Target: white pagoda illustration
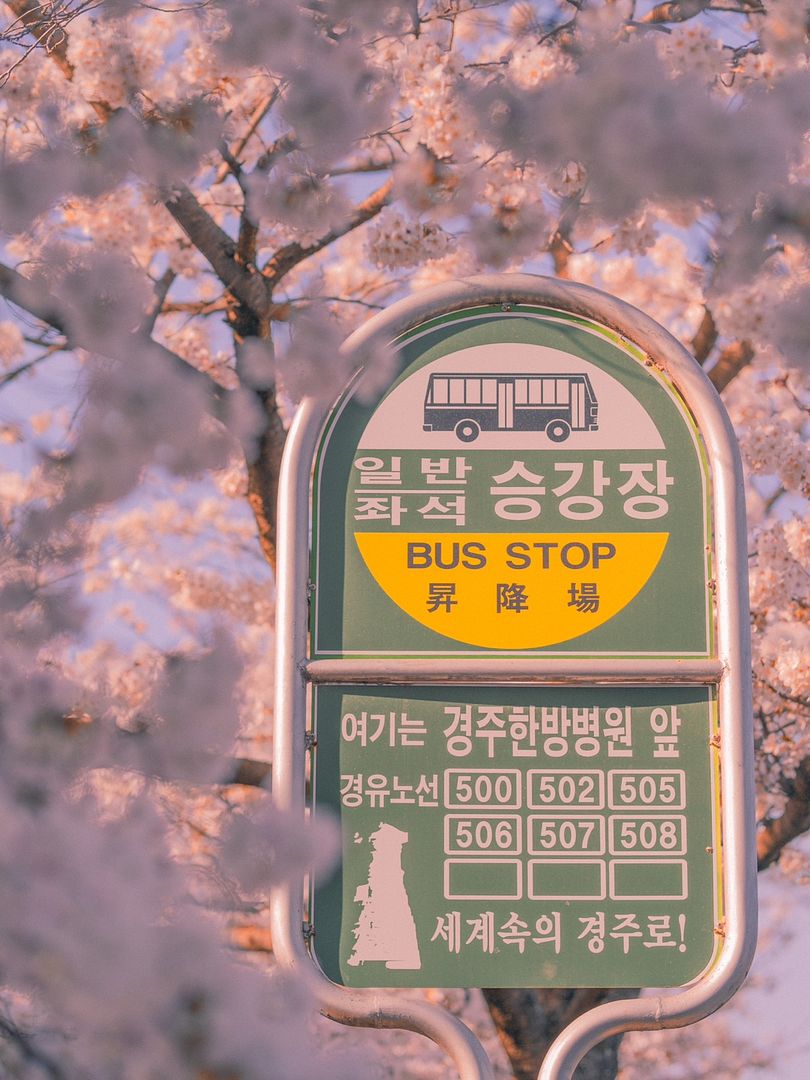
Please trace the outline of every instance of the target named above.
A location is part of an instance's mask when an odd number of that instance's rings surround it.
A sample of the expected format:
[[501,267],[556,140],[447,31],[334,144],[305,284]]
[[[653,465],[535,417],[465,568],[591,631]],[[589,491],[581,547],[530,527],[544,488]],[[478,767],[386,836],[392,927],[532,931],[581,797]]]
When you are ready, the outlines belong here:
[[370,961],[383,961],[388,969],[416,970],[422,966],[414,919],[405,885],[401,850],[410,837],[408,833],[386,823],[382,823],[370,837],[372,852],[367,883],[357,886],[354,901],[363,904],[357,924],[354,929],[355,945],[347,963],[353,967]]

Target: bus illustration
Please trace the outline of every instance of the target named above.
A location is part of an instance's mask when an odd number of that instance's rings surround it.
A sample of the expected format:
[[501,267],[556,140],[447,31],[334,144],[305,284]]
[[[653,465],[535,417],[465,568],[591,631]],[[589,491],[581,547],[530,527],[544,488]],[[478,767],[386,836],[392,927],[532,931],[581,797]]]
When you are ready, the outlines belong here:
[[425,398],[423,427],[425,431],[453,431],[459,440],[466,443],[474,442],[482,431],[544,431],[550,440],[556,443],[564,442],[572,431],[594,431],[598,429],[598,403],[588,376],[583,373],[561,373],[469,374],[452,372],[431,374]]

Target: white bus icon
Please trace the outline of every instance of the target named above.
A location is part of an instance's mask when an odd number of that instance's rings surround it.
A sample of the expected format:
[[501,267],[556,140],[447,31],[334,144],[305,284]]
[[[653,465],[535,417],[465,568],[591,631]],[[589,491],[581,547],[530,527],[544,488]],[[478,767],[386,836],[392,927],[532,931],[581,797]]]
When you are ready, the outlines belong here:
[[482,431],[544,431],[552,442],[564,442],[572,431],[594,431],[598,429],[598,403],[588,375],[583,373],[501,374],[434,373],[430,377],[424,403],[424,431],[453,431],[461,442],[473,442]]

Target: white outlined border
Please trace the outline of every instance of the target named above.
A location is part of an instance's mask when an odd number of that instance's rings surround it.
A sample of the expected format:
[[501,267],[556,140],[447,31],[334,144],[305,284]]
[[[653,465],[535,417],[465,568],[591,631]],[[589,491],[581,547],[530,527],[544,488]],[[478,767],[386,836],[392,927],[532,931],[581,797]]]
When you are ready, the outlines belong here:
[[[666,812],[686,809],[686,777],[684,769],[614,769],[607,772],[608,809],[613,810],[642,812],[657,810]],[[642,801],[628,802],[619,798],[618,793],[614,796],[614,791],[621,788],[621,779],[628,777],[658,777],[662,778],[670,776],[677,778],[678,798],[672,802],[665,802],[656,795],[656,799],[646,803]],[[616,780],[616,788],[613,787]]]
[[[563,769],[547,768],[545,769],[531,769],[527,771],[527,807],[532,810],[549,811],[571,811],[579,808],[596,811],[605,808],[605,772],[597,769]],[[543,776],[562,777],[588,777],[595,778],[595,782],[587,793],[589,797],[592,791],[596,793],[595,801],[577,801],[586,793],[575,791],[571,802],[553,802],[533,801],[534,778]]]
[[[543,901],[557,900],[586,901],[601,901],[607,899],[606,886],[606,863],[601,859],[582,859],[544,858],[529,860],[527,871],[528,876],[527,891],[529,899]],[[598,889],[577,893],[572,890],[559,893],[546,892],[535,886],[537,874],[543,866],[565,867],[569,873],[585,873],[587,868],[596,868],[598,872]]]
[[[571,812],[567,814],[554,813],[530,814],[527,819],[526,851],[528,855],[559,858],[576,858],[604,856],[606,852],[606,823],[609,819],[603,814],[593,814]],[[561,847],[548,848],[541,846],[534,846],[534,823],[544,821],[563,823],[586,821],[595,823],[595,830],[591,835],[595,834],[598,840],[596,848],[573,848],[569,850]]]
[[[513,900],[517,901],[523,899],[522,877],[522,859],[496,858],[483,859],[479,858],[449,858],[444,861],[444,899],[449,900]],[[488,893],[475,893],[453,892],[451,888],[451,875],[453,866],[463,866],[480,871],[480,867],[495,866],[511,866],[516,872],[514,888],[510,892]]]
[[[615,814],[608,819],[610,823],[609,834],[609,855],[629,859],[634,857],[643,858],[656,857],[683,856],[687,855],[687,823],[685,815],[673,814],[660,814],[660,807],[655,807],[645,814],[639,813]],[[620,846],[618,835],[621,823],[627,821],[637,821],[641,824],[651,822],[660,828],[661,822],[676,821],[681,843],[671,849],[665,849],[659,846],[648,849],[641,848],[632,850]]]
[[[523,854],[522,831],[522,817],[518,814],[499,814],[475,812],[444,814],[444,854],[474,858],[483,857],[490,858],[493,854],[506,856]],[[457,821],[468,821],[474,823],[488,821],[496,823],[507,821],[511,823],[513,840],[508,848],[502,848],[497,846],[485,849],[483,848],[452,846],[452,835],[453,827],[451,823]]]
[[[522,782],[521,769],[473,768],[450,768],[443,771],[443,782],[444,808],[450,810],[463,810],[490,811],[500,808],[506,811],[522,809]],[[458,774],[471,777],[492,776],[500,777],[507,776],[513,779],[512,792],[515,799],[507,802],[487,801],[453,802],[450,798],[453,782],[452,778]],[[476,780],[472,780],[473,788]],[[493,796],[495,784],[493,780]]]
[[[609,865],[609,879],[610,899],[620,901],[641,900],[662,901],[676,901],[688,899],[688,878],[687,863],[685,859],[661,859],[644,860],[618,859],[612,860]],[[616,871],[626,867],[635,868],[653,866],[662,867],[667,866],[678,867],[681,872],[681,879],[679,891],[658,894],[618,892],[616,885]]]

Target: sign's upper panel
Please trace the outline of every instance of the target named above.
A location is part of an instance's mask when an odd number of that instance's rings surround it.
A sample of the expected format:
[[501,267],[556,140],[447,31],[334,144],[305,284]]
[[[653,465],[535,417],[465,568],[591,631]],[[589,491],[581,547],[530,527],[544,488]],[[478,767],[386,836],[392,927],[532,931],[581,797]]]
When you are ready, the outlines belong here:
[[561,311],[516,303],[511,309],[469,306],[413,328],[397,342],[400,371],[396,380],[377,402],[363,403],[349,390],[330,415],[321,442],[313,481],[313,657],[570,654],[589,656],[703,656],[711,651],[710,539],[708,531],[708,475],[700,439],[685,404],[654,362],[610,329]]

